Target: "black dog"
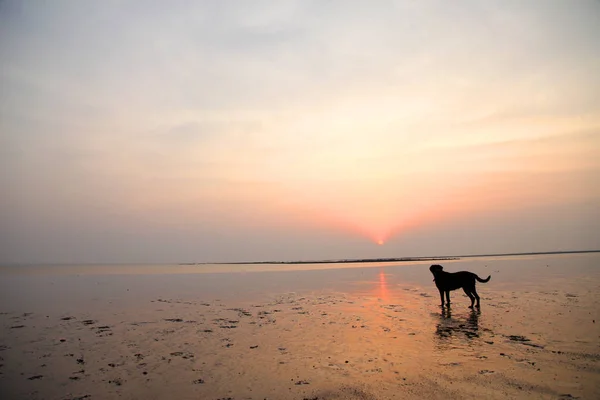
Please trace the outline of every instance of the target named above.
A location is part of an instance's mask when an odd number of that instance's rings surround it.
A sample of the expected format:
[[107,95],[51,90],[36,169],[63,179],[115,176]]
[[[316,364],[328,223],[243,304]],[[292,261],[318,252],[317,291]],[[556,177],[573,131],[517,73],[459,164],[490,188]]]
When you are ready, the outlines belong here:
[[448,308],[450,305],[450,291],[462,288],[467,295],[471,300],[471,304],[468,308],[473,308],[476,299],[477,301],[476,308],[480,308],[480,298],[475,289],[476,280],[480,282],[485,283],[490,280],[491,276],[489,276],[485,279],[482,279],[472,272],[463,271],[454,273],[450,273],[443,271],[443,267],[440,265],[431,265],[430,270],[434,277],[434,281],[440,293],[441,302],[441,306],[444,307],[444,294],[445,292]]

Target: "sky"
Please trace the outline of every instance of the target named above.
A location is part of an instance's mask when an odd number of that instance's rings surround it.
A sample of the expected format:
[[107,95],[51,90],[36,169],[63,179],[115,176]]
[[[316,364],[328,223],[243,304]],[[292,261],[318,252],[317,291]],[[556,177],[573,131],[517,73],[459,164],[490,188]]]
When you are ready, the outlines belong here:
[[276,1],[1,1],[0,13],[0,263],[216,262],[429,256],[600,249],[600,1]]

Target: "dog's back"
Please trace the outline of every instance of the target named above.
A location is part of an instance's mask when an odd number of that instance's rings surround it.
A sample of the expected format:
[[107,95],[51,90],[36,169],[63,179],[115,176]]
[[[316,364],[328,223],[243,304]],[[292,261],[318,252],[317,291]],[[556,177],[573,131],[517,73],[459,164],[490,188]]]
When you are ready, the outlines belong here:
[[444,274],[443,278],[439,279],[438,280],[436,276],[436,284],[439,280],[442,285],[444,290],[455,290],[465,286],[475,286],[476,275],[474,273],[466,271],[461,271],[453,273],[442,271],[442,274]]
[[434,276],[434,279],[437,287],[443,290],[455,290],[465,286],[474,287],[477,280],[478,281],[484,283],[490,280],[491,276],[489,276],[485,279],[480,278],[474,273],[467,271],[461,271],[452,273],[444,271],[442,265],[431,265],[430,270]]

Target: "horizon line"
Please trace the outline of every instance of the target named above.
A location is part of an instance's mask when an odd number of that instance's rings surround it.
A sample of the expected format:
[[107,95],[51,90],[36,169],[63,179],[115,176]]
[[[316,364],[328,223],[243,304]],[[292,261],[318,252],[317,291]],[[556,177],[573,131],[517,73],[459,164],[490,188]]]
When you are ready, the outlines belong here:
[[234,262],[200,262],[178,263],[178,265],[213,264],[300,264],[323,263],[356,263],[379,262],[396,262],[438,260],[457,260],[463,258],[506,256],[558,254],[600,253],[600,249],[594,249],[592,250],[576,250],[554,251],[530,252],[506,253],[478,254],[456,255],[432,256],[391,257],[375,258],[341,259],[309,260],[279,261],[256,261]]
[[576,250],[554,251],[528,252],[506,253],[475,254],[455,255],[431,256],[390,257],[372,258],[338,259],[304,260],[284,261],[280,260],[260,261],[216,262],[120,262],[52,262],[48,263],[32,262],[0,262],[0,267],[15,266],[50,265],[140,265],[144,264],[151,265],[206,265],[211,264],[216,265],[239,264],[306,264],[335,263],[357,263],[380,262],[402,262],[436,260],[458,260],[462,258],[489,257],[519,256],[526,255],[576,254],[591,253],[600,253],[600,249],[593,249],[589,250]]

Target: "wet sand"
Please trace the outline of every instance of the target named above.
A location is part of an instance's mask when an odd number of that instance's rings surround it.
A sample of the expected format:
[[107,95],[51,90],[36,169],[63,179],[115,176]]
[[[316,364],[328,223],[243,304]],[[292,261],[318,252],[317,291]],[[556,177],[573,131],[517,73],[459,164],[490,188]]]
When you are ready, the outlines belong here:
[[107,275],[27,276],[3,275],[0,313],[0,392],[5,399],[321,399],[492,398],[589,399],[600,398],[600,257],[596,255],[458,261],[443,263],[448,271],[467,269],[492,278],[490,283],[477,285],[483,303],[480,311],[469,310],[466,295],[453,291],[451,311],[442,310],[426,264],[312,271],[180,275],[138,276]]

